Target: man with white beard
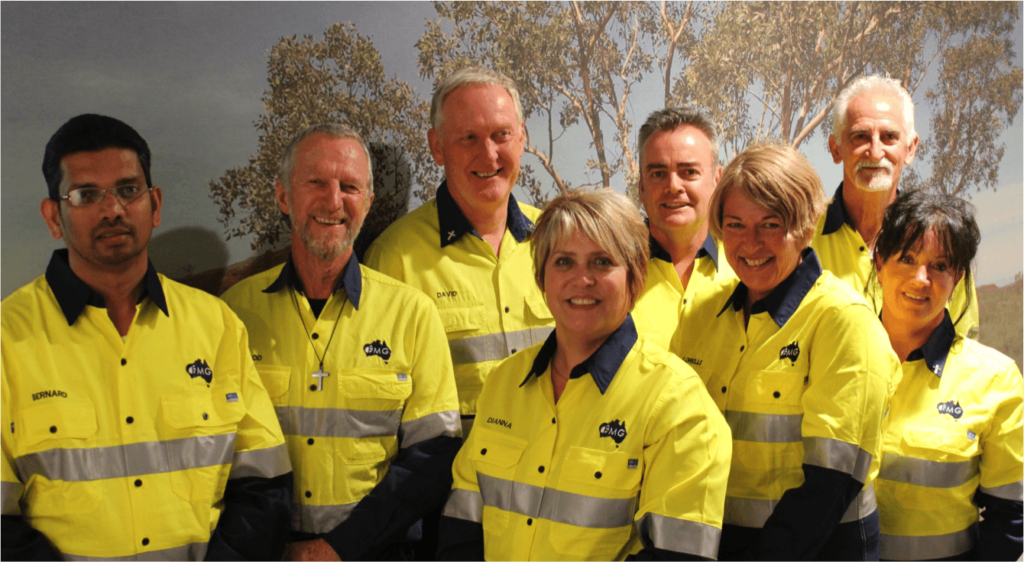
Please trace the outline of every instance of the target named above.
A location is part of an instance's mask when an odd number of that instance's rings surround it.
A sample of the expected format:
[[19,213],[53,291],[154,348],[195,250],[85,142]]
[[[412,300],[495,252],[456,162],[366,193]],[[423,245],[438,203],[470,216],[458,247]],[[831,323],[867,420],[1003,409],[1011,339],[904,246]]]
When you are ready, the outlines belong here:
[[[839,94],[833,109],[833,131],[829,138],[829,148],[835,163],[843,165],[843,180],[827,210],[819,222],[812,245],[817,253],[822,266],[860,291],[877,311],[881,311],[881,290],[871,276],[874,241],[880,229],[886,209],[895,200],[902,167],[913,161],[919,141],[914,125],[914,105],[910,95],[896,79],[874,75],[857,78]],[[977,338],[978,309],[974,287],[967,287],[962,280],[955,288],[948,308],[958,334]]]

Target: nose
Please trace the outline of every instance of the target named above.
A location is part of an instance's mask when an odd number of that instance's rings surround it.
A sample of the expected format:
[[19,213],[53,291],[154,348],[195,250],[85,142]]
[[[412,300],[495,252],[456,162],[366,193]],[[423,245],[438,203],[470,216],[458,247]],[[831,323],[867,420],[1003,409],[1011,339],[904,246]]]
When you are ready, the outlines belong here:
[[669,188],[670,192],[674,193],[681,192],[685,191],[684,183],[680,174],[674,173],[669,174]]
[[928,275],[928,268],[926,264],[922,264],[916,269],[915,274],[915,280],[921,283],[926,284],[930,283],[930,279]]
[[883,145],[879,136],[877,134],[872,136],[871,142],[869,148],[869,157],[874,161],[880,161],[884,156]]
[[483,151],[487,158],[495,162],[498,158],[498,144],[494,140],[488,137],[483,140],[483,146],[482,144]]
[[125,214],[124,204],[115,195],[112,189],[101,191],[101,199],[98,204],[105,218],[123,215]]

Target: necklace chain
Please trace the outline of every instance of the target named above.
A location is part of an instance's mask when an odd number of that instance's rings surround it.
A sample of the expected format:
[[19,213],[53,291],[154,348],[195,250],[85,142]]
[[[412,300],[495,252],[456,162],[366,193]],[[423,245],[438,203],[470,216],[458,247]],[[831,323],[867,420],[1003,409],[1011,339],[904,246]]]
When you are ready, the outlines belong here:
[[309,341],[312,349],[319,362],[319,371],[323,373],[323,366],[326,355],[337,329],[341,315],[348,300],[346,292],[345,299],[342,303],[336,321],[324,350],[324,354],[322,358],[317,352],[309,331],[306,326],[299,307],[295,289],[291,286],[290,293],[298,315],[299,320],[303,327]]

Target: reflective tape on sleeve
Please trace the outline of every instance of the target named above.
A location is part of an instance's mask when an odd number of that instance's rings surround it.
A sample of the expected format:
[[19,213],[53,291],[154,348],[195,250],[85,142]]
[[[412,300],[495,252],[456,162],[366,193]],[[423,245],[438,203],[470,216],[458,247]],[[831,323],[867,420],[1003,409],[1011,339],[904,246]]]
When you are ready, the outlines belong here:
[[199,561],[204,560],[208,546],[208,542],[199,542],[158,550],[152,550],[132,555],[118,557],[108,556],[100,556],[96,557],[64,553],[60,554],[64,560],[96,561],[105,560],[121,561],[138,560],[182,560]]
[[984,493],[995,497],[1012,501],[1024,501],[1024,481],[1018,481],[1006,485],[990,488],[982,486],[978,489]]
[[451,490],[443,511],[444,516],[475,522],[482,523],[483,499],[480,493],[474,491],[456,488]]
[[659,549],[698,556],[709,559],[717,559],[718,552],[721,535],[721,529],[713,526],[695,522],[651,513],[647,513],[636,524],[641,537],[650,540],[650,545],[645,543],[645,547],[652,546]]
[[282,406],[275,409],[284,434],[294,436],[363,438],[374,437],[397,436],[401,423],[401,410],[376,411],[329,408],[307,408],[295,406]]
[[940,535],[907,536],[880,534],[880,558],[890,560],[931,560],[955,556],[972,550],[975,546],[978,534],[978,522],[965,529],[952,533]]
[[847,523],[861,520],[877,510],[877,506],[874,488],[874,483],[872,483],[860,491],[843,516],[839,523]]
[[531,517],[537,517],[556,522],[587,528],[616,528],[632,524],[639,500],[639,496],[618,499],[593,497],[561,491],[553,488],[543,488],[477,473],[482,498],[485,505]]
[[292,471],[287,449],[285,443],[277,446],[256,450],[234,452],[229,479],[249,477],[273,478]]
[[19,500],[24,491],[24,487],[21,483],[13,482],[0,482],[0,497],[2,497],[2,515],[20,515],[21,513]]
[[458,409],[430,414],[417,419],[402,423],[399,432],[400,447],[405,448],[420,442],[440,436],[457,437],[462,437],[462,426]]
[[731,429],[734,440],[768,443],[786,443],[801,442],[802,438],[801,423],[802,425],[803,414],[788,415],[764,414],[727,410],[724,414],[725,418]]
[[454,365],[470,364],[503,359],[511,355],[511,349],[521,350],[544,341],[554,328],[548,327],[506,332],[500,332],[448,341],[452,358]]
[[326,505],[313,505],[302,503],[297,504],[293,513],[292,530],[301,532],[319,534],[327,533],[333,530],[350,516],[358,502],[348,504]]
[[807,437],[803,439],[804,449],[804,464],[826,468],[849,474],[858,482],[865,483],[868,477],[873,456],[856,445],[835,439],[820,437]]
[[214,436],[201,436],[165,441],[155,441],[106,447],[71,449],[51,449],[22,456],[15,459],[20,477],[26,479],[37,474],[51,480],[74,481],[87,481],[193,469],[231,463],[235,433],[228,433]]
[[755,528],[761,528],[773,511],[779,500],[732,497],[727,496],[724,507],[723,524],[736,525]]
[[948,488],[960,486],[968,482],[980,473],[980,457],[973,457],[969,461],[957,462],[942,462],[932,461],[890,453],[884,453],[878,478],[893,481],[933,488]]

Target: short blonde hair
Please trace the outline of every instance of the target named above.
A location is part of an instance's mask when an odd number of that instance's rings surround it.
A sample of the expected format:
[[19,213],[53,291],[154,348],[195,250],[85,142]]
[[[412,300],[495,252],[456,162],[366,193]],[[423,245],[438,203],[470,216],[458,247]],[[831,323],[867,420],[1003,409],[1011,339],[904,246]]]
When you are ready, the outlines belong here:
[[782,221],[788,234],[810,242],[820,216],[825,211],[827,202],[820,179],[806,158],[791,146],[770,144],[751,147],[735,157],[724,170],[710,203],[709,223],[712,234],[718,239],[722,239],[722,219],[724,202],[728,195],[736,191],[750,201],[778,215]]
[[642,292],[645,284],[649,249],[648,231],[635,204],[625,196],[610,189],[592,190],[579,189],[567,191],[550,202],[538,220],[532,239],[535,280],[543,292],[547,258],[554,249],[565,244],[575,233],[586,236],[611,255],[615,262],[626,266],[630,307],[630,311]]

